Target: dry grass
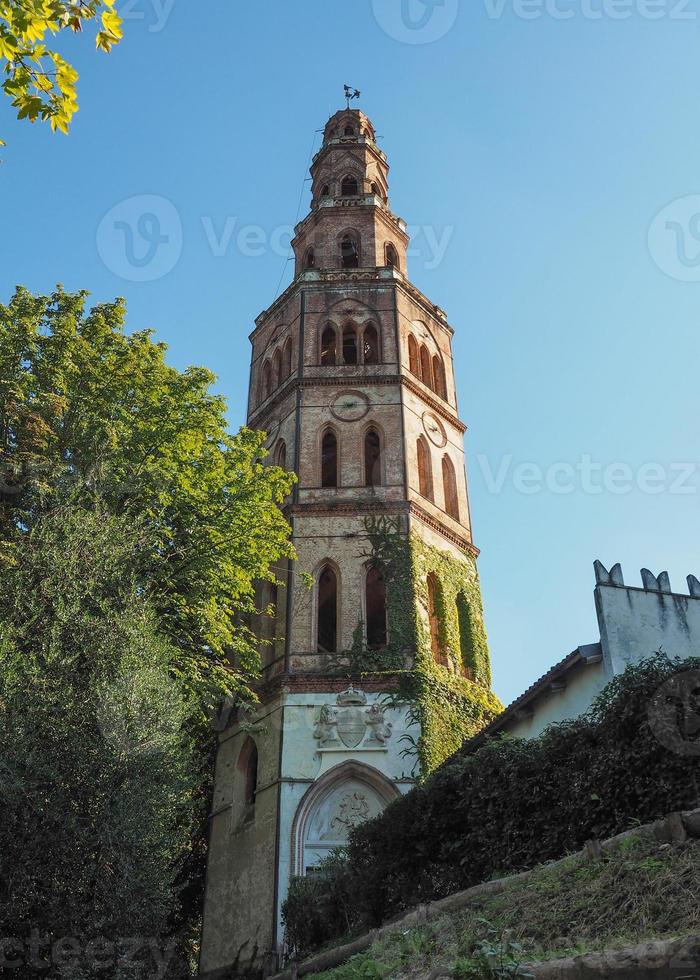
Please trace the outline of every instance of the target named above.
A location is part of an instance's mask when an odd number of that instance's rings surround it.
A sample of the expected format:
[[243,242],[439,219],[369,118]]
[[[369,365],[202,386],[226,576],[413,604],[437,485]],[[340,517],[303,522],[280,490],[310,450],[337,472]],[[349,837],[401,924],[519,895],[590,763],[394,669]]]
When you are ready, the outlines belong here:
[[627,839],[601,862],[592,864],[577,855],[557,867],[544,865],[534,871],[527,881],[515,883],[501,894],[479,901],[459,913],[444,916],[420,928],[397,932],[341,967],[317,975],[317,980],[414,980],[424,978],[490,976],[486,973],[471,973],[472,953],[486,919],[498,933],[524,945],[526,959],[536,960],[629,945],[649,939],[671,937],[700,931],[700,842],[691,842],[681,845],[663,845],[635,836]]

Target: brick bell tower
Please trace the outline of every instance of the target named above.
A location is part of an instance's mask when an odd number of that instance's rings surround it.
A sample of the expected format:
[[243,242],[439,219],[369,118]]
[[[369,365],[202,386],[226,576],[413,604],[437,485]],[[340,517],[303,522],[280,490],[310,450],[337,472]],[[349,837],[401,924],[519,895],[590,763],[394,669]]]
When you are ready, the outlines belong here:
[[271,463],[294,470],[299,480],[285,506],[299,560],[275,571],[278,582],[261,586],[260,619],[262,670],[259,717],[253,729],[235,723],[220,736],[211,826],[200,972],[213,976],[238,976],[253,968],[268,973],[277,966],[285,948],[281,909],[291,876],[303,875],[346,839],[350,827],[377,814],[491,718],[500,706],[490,691],[490,670],[471,530],[463,445],[465,426],[458,416],[451,348],[452,331],[443,312],[407,279],[407,224],[389,208],[387,157],[377,144],[373,125],[362,111],[348,108],[330,117],[311,169],[311,210],[294,231],[295,281],[257,320],[253,333],[248,425],[267,432]]

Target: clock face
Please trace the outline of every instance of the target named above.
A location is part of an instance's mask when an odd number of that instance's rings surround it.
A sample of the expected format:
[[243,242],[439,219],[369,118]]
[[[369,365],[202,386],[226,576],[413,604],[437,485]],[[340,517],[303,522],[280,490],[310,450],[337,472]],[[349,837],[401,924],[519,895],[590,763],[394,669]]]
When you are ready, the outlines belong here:
[[355,390],[348,390],[340,394],[331,402],[330,409],[331,413],[337,420],[350,422],[360,420],[368,413],[370,405],[369,400],[363,392]]
[[447,436],[444,427],[438,418],[432,413],[428,412],[424,412],[422,418],[423,426],[425,433],[428,438],[436,447],[441,448],[445,446],[447,442]]

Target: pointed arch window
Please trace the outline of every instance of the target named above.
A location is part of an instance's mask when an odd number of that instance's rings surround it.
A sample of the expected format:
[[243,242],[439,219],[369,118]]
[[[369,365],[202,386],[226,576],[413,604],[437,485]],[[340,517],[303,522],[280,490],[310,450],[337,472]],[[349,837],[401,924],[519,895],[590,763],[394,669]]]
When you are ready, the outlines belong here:
[[321,365],[328,366],[334,366],[336,363],[336,333],[333,327],[329,325],[323,331],[321,339]]
[[322,186],[321,195],[322,197],[326,197],[330,196],[330,188],[329,184],[326,184]]
[[315,254],[315,250],[313,247],[309,247],[305,253],[303,266],[304,270],[309,270],[314,269],[316,265]]
[[420,364],[418,352],[418,345],[413,335],[409,333],[408,340],[409,369],[415,376],[420,377]]
[[359,252],[356,240],[350,236],[345,236],[341,243],[341,264],[343,268],[359,268]]
[[273,389],[276,389],[279,385],[282,379],[282,357],[281,350],[278,348],[273,357],[272,368],[272,383]]
[[237,767],[241,777],[243,801],[247,806],[253,807],[256,801],[258,781],[258,752],[256,744],[252,738],[248,735],[240,753]]
[[356,365],[358,361],[357,334],[354,325],[348,324],[343,329],[342,343],[343,363],[349,365]]
[[291,338],[288,338],[284,346],[283,359],[283,378],[286,379],[291,375],[292,365],[292,343]]
[[469,603],[464,593],[460,592],[456,600],[460,642],[461,664],[464,675],[472,680],[476,680],[476,660],[472,629],[471,615]]
[[337,440],[335,432],[331,429],[327,429],[322,437],[321,458],[321,485],[325,488],[330,488],[337,487],[338,483],[338,463]]
[[353,136],[355,135],[355,131],[353,127],[351,126],[346,126],[344,130],[344,135],[347,136]]
[[286,445],[284,440],[279,440],[275,449],[274,460],[275,465],[283,469],[286,469]]
[[443,596],[441,584],[435,573],[431,572],[427,577],[428,609],[431,643],[431,649],[434,660],[441,665],[447,667],[448,663],[447,654],[442,639],[440,623],[440,617],[443,613]]
[[434,390],[442,399],[446,400],[446,385],[444,364],[440,356],[437,354],[433,356],[432,366],[433,368],[433,374]]
[[430,451],[426,440],[422,435],[417,442],[417,458],[419,485],[419,493],[426,499],[433,501],[433,492],[432,469]]
[[420,374],[422,380],[425,385],[432,389],[433,388],[432,377],[432,369],[430,353],[425,345],[421,345],[420,350],[420,365],[421,369]]
[[377,330],[373,323],[366,325],[363,334],[363,362],[366,364],[379,364],[379,339]]
[[270,361],[266,360],[263,366],[262,373],[262,395],[263,401],[270,396],[272,389],[272,371]]
[[378,649],[387,645],[387,623],[386,586],[383,572],[375,565],[371,565],[367,573],[365,584],[366,630],[368,648]]
[[341,184],[341,196],[346,197],[357,196],[359,189],[358,182],[356,178],[350,175],[344,177]]
[[387,267],[399,268],[399,260],[397,251],[393,244],[387,243],[385,247],[385,263]]
[[458,495],[456,477],[454,466],[448,455],[444,455],[442,459],[442,473],[444,500],[444,508],[447,514],[457,521],[460,521]]
[[374,427],[368,429],[365,435],[364,446],[365,476],[365,485],[371,487],[382,485],[382,473],[381,442],[379,434]]
[[338,609],[338,581],[335,571],[331,565],[325,565],[321,570],[318,578],[317,595],[317,653],[331,653],[336,651],[337,643]]

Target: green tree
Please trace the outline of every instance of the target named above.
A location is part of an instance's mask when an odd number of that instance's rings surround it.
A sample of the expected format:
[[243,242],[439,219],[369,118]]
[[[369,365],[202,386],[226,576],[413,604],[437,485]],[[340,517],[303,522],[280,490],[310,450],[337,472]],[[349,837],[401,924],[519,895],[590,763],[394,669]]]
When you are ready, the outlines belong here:
[[57,291],[52,296],[36,296],[19,287],[7,306],[0,305],[0,436],[2,508],[0,514],[0,561],[12,562],[23,537],[52,507],[71,498],[87,508],[97,499],[113,513],[141,523],[145,540],[134,575],[148,592],[164,631],[178,652],[173,668],[196,689],[247,701],[260,668],[257,642],[247,623],[255,610],[255,581],[271,577],[271,567],[293,553],[288,539],[289,529],[278,506],[290,490],[294,476],[265,463],[264,435],[244,428],[235,437],[228,434],[225,400],[210,391],[214,378],[207,369],[191,367],[181,372],[165,363],[166,345],[154,342],[151,332],[124,333],[125,305],[119,300],[86,310],[86,294]]
[[124,938],[139,938],[137,958],[152,977],[163,958],[173,966],[183,938],[174,933],[178,920],[177,875],[189,848],[192,824],[199,820],[196,788],[201,779],[199,751],[185,733],[185,721],[191,712],[187,693],[171,672],[174,651],[158,630],[157,619],[133,571],[145,542],[143,530],[131,521],[102,512],[63,507],[37,520],[15,549],[16,562],[0,565],[0,919],[3,923],[4,957],[15,962],[14,976],[91,976],[134,977],[134,968],[118,960],[129,951]]
[[74,68],[47,43],[48,37],[66,30],[80,33],[87,21],[99,20],[99,28],[96,33],[97,48],[108,53],[122,37],[122,21],[116,10],[115,0],[0,0],[0,61],[5,77],[2,88],[18,111],[19,118],[48,120],[52,128],[67,133],[72,116],[78,109],[76,86],[78,75]]

